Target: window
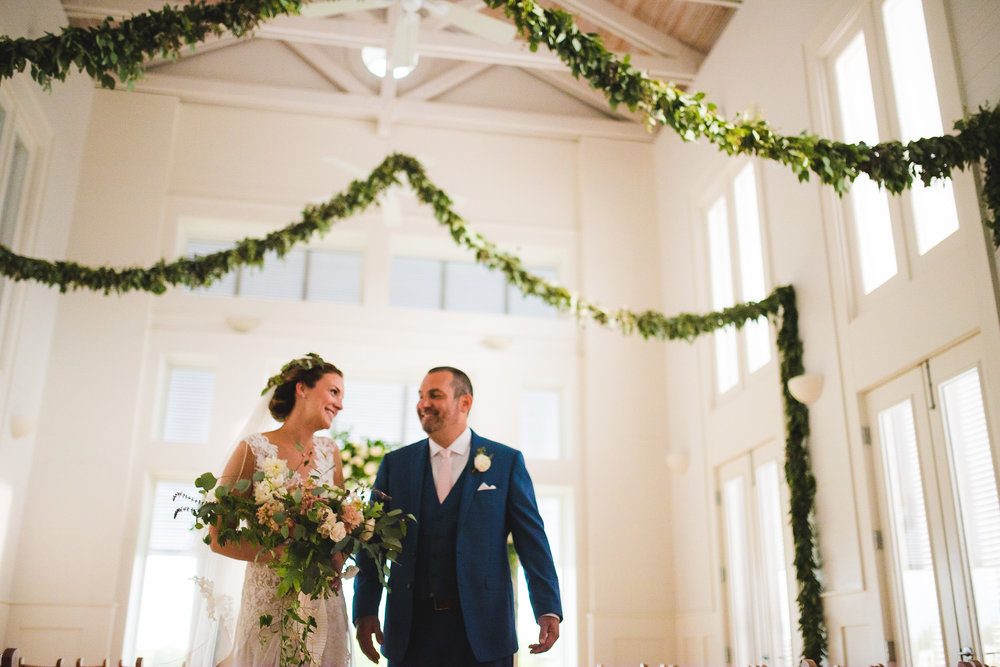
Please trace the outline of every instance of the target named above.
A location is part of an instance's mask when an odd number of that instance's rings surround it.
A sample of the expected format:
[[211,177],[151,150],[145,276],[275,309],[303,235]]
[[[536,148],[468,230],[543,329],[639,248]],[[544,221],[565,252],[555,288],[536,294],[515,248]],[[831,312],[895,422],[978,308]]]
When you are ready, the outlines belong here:
[[[507,284],[504,275],[476,263],[405,257],[393,257],[390,292],[390,305],[404,307],[467,312],[490,313],[549,318],[556,317],[557,311],[537,296],[524,296],[515,286]],[[551,281],[557,280],[557,270],[547,267],[525,267],[529,272]]]
[[[880,23],[874,15],[853,29],[828,56],[837,120],[838,139],[854,143],[862,141],[870,145],[895,137],[905,142],[922,137],[943,135],[940,106],[921,0],[886,0],[881,2]],[[851,188],[844,211],[850,222],[850,242],[862,293],[868,295],[899,274],[904,257],[900,250],[906,237],[913,237],[917,256],[924,255],[958,230],[958,218],[951,181],[943,181],[924,188],[919,181],[898,201],[893,201],[868,178],[862,175]],[[889,65],[887,74],[872,65],[884,61]],[[874,35],[875,25],[882,25],[882,35]],[[878,51],[883,36],[886,54]]]
[[190,483],[160,481],[155,484],[152,510],[149,522],[149,536],[141,579],[135,640],[135,654],[152,664],[180,664],[188,658],[191,641],[191,631],[198,602],[197,588],[192,580],[199,572],[199,552],[206,549],[198,539],[198,534],[192,530],[193,517],[181,513],[176,520],[173,511],[183,503],[174,502],[174,495],[179,492],[197,497],[196,488]]
[[[738,302],[755,301],[765,298],[767,294],[755,171],[752,164],[748,164],[731,180],[725,193],[716,198],[706,212],[706,217],[712,310],[720,310],[731,306]],[[771,360],[770,334],[766,316],[755,321],[746,323],[740,333],[732,326],[714,332],[715,360],[715,376],[717,391],[723,393],[737,385],[742,373],[753,373]]]
[[[576,604],[574,593],[576,589],[572,495],[566,489],[538,487],[536,491],[537,503],[552,553],[560,588],[564,613],[570,615]],[[520,648],[516,657],[517,664],[523,667],[549,667],[577,665],[575,627],[572,622],[560,624],[561,637],[550,650],[542,654],[530,654],[528,645],[537,641],[538,627],[530,602],[526,581],[521,567],[514,567],[516,627]]]
[[[16,252],[21,241],[19,231],[24,225],[28,198],[37,151],[32,148],[26,114],[20,113],[14,99],[5,92],[0,97],[0,244]],[[6,312],[10,282],[5,278],[0,278],[0,313]]]
[[214,389],[214,374],[212,370],[176,367],[169,370],[168,382],[162,432],[162,439],[167,442],[198,443],[208,441]]
[[527,459],[544,459],[553,460],[562,458],[560,428],[560,394],[557,390],[521,390],[520,429],[520,448]]
[[332,427],[333,431],[349,431],[355,437],[381,440],[391,447],[418,441],[426,437],[416,416],[419,388],[415,386],[389,382],[359,381],[345,381],[344,410],[338,414]]
[[879,488],[889,587],[893,594],[893,614],[900,664],[950,664],[973,656],[989,664],[1000,656],[1000,504],[992,446],[975,349],[968,343],[949,351],[871,392],[866,400],[874,422],[872,432],[875,458],[882,483]]
[[[273,254],[268,255],[261,267],[240,267],[213,284],[193,291],[204,294],[334,303],[360,304],[361,282],[361,255],[357,253],[312,249],[293,249],[280,258]],[[232,243],[224,241],[194,239],[187,242],[186,251],[187,256],[198,256],[232,248]]]
[[792,667],[796,664],[792,646],[792,624],[785,552],[785,516],[788,510],[783,506],[777,445],[769,444],[720,467],[721,507],[725,554],[724,584],[728,605],[729,646],[730,664],[763,664]]

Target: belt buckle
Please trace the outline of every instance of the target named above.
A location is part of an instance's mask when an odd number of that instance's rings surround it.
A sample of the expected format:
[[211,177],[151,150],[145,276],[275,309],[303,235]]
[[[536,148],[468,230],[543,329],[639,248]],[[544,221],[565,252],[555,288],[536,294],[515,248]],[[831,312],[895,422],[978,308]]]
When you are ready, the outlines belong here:
[[434,597],[431,598],[432,604],[432,609],[435,611],[444,611],[452,609],[454,605],[451,600],[444,600]]

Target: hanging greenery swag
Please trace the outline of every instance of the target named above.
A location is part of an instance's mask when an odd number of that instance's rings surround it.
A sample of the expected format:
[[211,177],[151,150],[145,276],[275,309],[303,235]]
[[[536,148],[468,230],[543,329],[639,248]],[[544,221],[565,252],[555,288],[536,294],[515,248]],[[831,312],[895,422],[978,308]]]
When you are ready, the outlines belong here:
[[[161,294],[170,286],[203,287],[215,282],[240,265],[262,265],[269,253],[282,258],[294,245],[327,233],[337,220],[351,217],[377,202],[379,196],[404,176],[419,200],[432,208],[435,218],[448,229],[455,242],[473,252],[477,261],[501,273],[526,296],[535,296],[580,320],[588,319],[626,334],[638,334],[646,339],[693,341],[697,337],[727,326],[742,327],[746,322],[769,316],[778,328],[777,342],[782,387],[786,387],[787,380],[803,372],[802,345],[798,332],[795,290],[790,286],[780,287],[762,301],[745,303],[703,315],[684,313],[671,318],[652,310],[637,312],[626,308],[610,311],[524,269],[522,262],[472,230],[452,208],[452,200],[429,180],[421,164],[410,155],[392,154],[376,167],[366,180],[353,180],[346,190],[324,203],[306,207],[301,220],[260,238],[244,238],[232,248],[198,257],[159,262],[148,268],[87,267],[71,261],[52,261],[18,255],[0,244],[0,272],[11,279],[41,283],[64,291],[84,289],[106,294],[139,291]],[[808,433],[808,409],[783,390],[786,431],[785,475],[789,488],[800,616],[799,624],[803,639],[803,655],[818,662],[826,652],[826,634],[823,618],[813,520],[815,485],[805,444]]]
[[[502,8],[535,51],[541,43],[557,53],[575,77],[583,77],[606,95],[613,109],[621,104],[644,115],[649,126],[668,125],[687,141],[706,138],[727,154],[748,154],[780,162],[790,167],[800,180],[808,180],[812,172],[842,195],[861,173],[895,194],[905,191],[918,178],[924,183],[951,176],[952,170],[983,165],[984,224],[991,230],[995,246],[1000,247],[1000,107],[985,107],[954,124],[956,134],[914,140],[882,142],[874,146],[836,142],[803,132],[797,135],[779,135],[763,119],[743,117],[728,121],[702,94],[688,94],[669,83],[654,80],[630,64],[628,55],[620,59],[605,48],[599,35],[580,31],[569,12],[542,7],[532,0],[482,0],[490,8]],[[117,78],[130,86],[141,76],[143,63],[152,56],[176,57],[184,45],[194,46],[211,34],[245,35],[264,21],[281,14],[298,13],[303,0],[196,0],[180,8],[168,6],[120,21],[110,18],[91,28],[64,28],[58,35],[49,33],[38,39],[0,37],[0,80],[30,67],[30,75],[43,86],[50,86],[53,79],[64,80],[73,67],[90,75],[103,86],[114,89]]]
[[[243,264],[260,265],[269,251],[281,256],[295,244],[328,231],[333,222],[366,209],[404,173],[421,201],[433,207],[435,218],[448,227],[455,242],[473,251],[478,261],[501,272],[526,295],[536,295],[563,312],[645,338],[690,340],[725,326],[738,326],[767,315],[777,323],[786,424],[786,477],[791,493],[791,512],[803,656],[819,662],[826,654],[827,638],[823,619],[813,518],[815,484],[805,443],[809,433],[808,410],[789,395],[786,381],[803,371],[794,289],[780,286],[768,298],[704,315],[684,314],[669,318],[655,311],[607,310],[525,271],[520,261],[472,231],[452,209],[450,199],[428,180],[417,160],[403,155],[391,155],[364,181],[356,181],[329,202],[305,209],[302,220],[261,239],[243,239],[232,250],[140,268],[87,267],[71,262],[54,262],[20,256],[0,245],[0,272],[15,280],[29,280],[66,289],[89,289],[111,294],[139,290],[160,294],[170,285],[203,286]],[[542,43],[559,55],[571,72],[605,93],[613,109],[621,103],[644,116],[649,126],[668,125],[687,141],[706,138],[727,154],[748,154],[786,164],[804,182],[813,174],[843,194],[862,173],[892,193],[901,193],[919,179],[924,183],[951,176],[952,170],[983,166],[984,221],[1000,248],[1000,107],[985,107],[954,124],[955,134],[906,142],[890,141],[872,146],[831,141],[806,133],[788,136],[778,134],[761,119],[742,117],[728,121],[700,94],[687,94],[670,84],[654,80],[605,49],[598,34],[580,32],[570,13],[541,7],[532,0],[482,0],[490,8],[502,8],[534,50]],[[183,46],[195,46],[210,34],[246,35],[266,19],[300,11],[301,0],[196,0],[180,8],[166,7],[119,21],[110,18],[93,28],[70,28],[35,39],[0,37],[0,80],[30,67],[30,75],[46,88],[76,68],[112,89],[119,80],[130,86],[141,76],[143,63],[153,56],[176,57]]]

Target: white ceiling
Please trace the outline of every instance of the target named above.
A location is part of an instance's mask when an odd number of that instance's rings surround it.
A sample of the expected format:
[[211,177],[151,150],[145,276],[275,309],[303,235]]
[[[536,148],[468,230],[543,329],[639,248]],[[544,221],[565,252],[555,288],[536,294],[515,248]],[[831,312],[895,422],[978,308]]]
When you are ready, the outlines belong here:
[[[136,89],[175,95],[190,101],[270,108],[371,119],[383,135],[399,120],[483,127],[485,123],[537,132],[640,137],[647,134],[639,118],[622,108],[613,113],[601,94],[571,76],[557,57],[543,47],[533,54],[521,39],[501,45],[447,24],[424,11],[416,42],[419,64],[409,76],[400,80],[376,78],[363,67],[360,54],[363,46],[393,47],[394,27],[404,12],[398,4],[385,9],[358,11],[327,17],[283,16],[261,26],[254,35],[237,40],[231,36],[212,38],[192,51],[185,49],[178,61],[153,61]],[[684,85],[692,80],[699,66],[740,2],[731,0],[564,0],[557,5],[577,15],[581,29],[599,33],[612,51],[632,53],[632,63],[655,77]],[[64,0],[64,7],[73,25],[91,25],[109,15],[118,18],[160,7],[158,0]],[[486,10],[482,0],[454,0],[453,4],[503,20],[502,12]]]

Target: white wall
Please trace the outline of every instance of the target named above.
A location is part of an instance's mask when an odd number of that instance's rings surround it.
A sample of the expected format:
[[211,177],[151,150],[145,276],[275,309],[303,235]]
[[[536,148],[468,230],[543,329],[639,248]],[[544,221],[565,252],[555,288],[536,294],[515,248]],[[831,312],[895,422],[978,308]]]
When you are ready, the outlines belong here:
[[[59,406],[59,418],[41,424],[38,438],[44,445],[30,479],[39,499],[25,511],[25,525],[39,525],[55,514],[66,524],[62,531],[23,531],[14,571],[16,608],[5,640],[33,660],[122,654],[134,561],[151,483],[156,478],[192,479],[206,469],[217,468],[264,379],[286,360],[312,349],[333,360],[351,377],[417,383],[428,367],[444,363],[472,369],[477,397],[472,426],[487,436],[515,443],[521,386],[558,387],[567,394],[568,462],[529,464],[537,485],[571,487],[576,521],[577,589],[567,593],[573,663],[654,660],[665,656],[669,584],[636,587],[651,573],[665,576],[666,534],[643,529],[641,512],[627,516],[629,552],[612,552],[604,546],[619,539],[623,497],[645,492],[652,507],[663,507],[661,442],[664,423],[655,398],[662,392],[662,347],[560,320],[527,321],[501,316],[402,310],[387,305],[390,255],[405,251],[468,259],[423,208],[402,194],[404,218],[399,227],[386,227],[379,211],[337,224],[327,241],[364,250],[363,306],[345,306],[203,297],[174,290],[162,297],[71,294],[61,298],[44,405]],[[296,219],[303,203],[340,191],[354,175],[324,159],[329,155],[367,172],[393,149],[418,156],[476,230],[531,261],[558,266],[567,283],[612,306],[654,307],[660,302],[651,141],[528,136],[397,124],[389,138],[380,138],[369,123],[298,114],[183,103],[169,96],[97,91],[68,254],[83,263],[148,263],[161,255],[172,256],[190,224],[224,225],[235,220],[251,236]],[[164,366],[180,358],[213,366],[217,379],[210,445],[161,443],[155,430]],[[230,315],[256,315],[262,323],[249,334],[237,334],[224,323]],[[642,275],[628,271],[637,257],[646,265]],[[607,458],[622,462],[609,477]]]
[[[40,427],[50,416],[42,397],[58,298],[57,291],[35,285],[6,283],[5,292],[10,299],[3,326],[3,371],[0,375],[0,479],[0,644],[6,645],[7,620],[17,599],[12,592],[17,583],[14,575],[24,511],[34,490],[28,483],[34,457],[45,447],[39,436]],[[32,172],[32,186],[22,204],[26,214],[16,250],[26,254],[51,258],[64,257],[72,216],[92,91],[90,79],[74,74],[65,82],[55,84],[51,92],[44,92],[25,74],[3,82],[36,138],[38,162]],[[55,31],[67,21],[58,0],[41,0],[29,3],[3,0],[0,4],[0,34],[38,38],[45,31]],[[31,432],[14,440],[10,430],[11,417],[28,424]]]
[[[963,227],[952,249],[932,267],[920,266],[908,284],[872,306],[853,313],[843,250],[836,233],[838,199],[815,182],[800,184],[790,170],[770,163],[759,164],[765,247],[771,286],[793,284],[797,291],[806,370],[826,376],[823,398],[812,408],[810,450],[818,487],[816,499],[826,618],[830,634],[830,661],[834,664],[885,663],[883,621],[887,603],[880,594],[873,540],[872,483],[861,435],[864,418],[860,405],[864,392],[939,350],[977,332],[995,349],[997,328],[988,257],[967,176],[962,177]],[[782,416],[775,364],[754,375],[736,395],[717,401],[712,392],[712,343],[707,339],[688,347],[680,343],[666,348],[666,405],[670,444],[691,449],[692,466],[671,485],[675,573],[676,661],[682,664],[721,664],[726,643],[724,596],[718,574],[722,566],[719,516],[714,497],[717,467],[771,439],[784,443]],[[830,31],[855,3],[797,2],[744,3],[703,66],[694,85],[730,117],[742,111],[759,112],[777,131],[792,135],[806,129],[829,137],[829,130],[819,126],[811,36]],[[702,212],[707,191],[746,161],[724,157],[712,145],[683,143],[667,132],[659,137],[656,149],[664,295],[667,312],[710,310]],[[966,79],[960,81],[969,108],[997,97],[999,48],[985,36],[995,30],[997,11],[991,2],[947,2],[955,27],[953,46]],[[996,411],[1000,397],[988,395],[988,410]],[[951,117],[962,113],[956,93]]]

